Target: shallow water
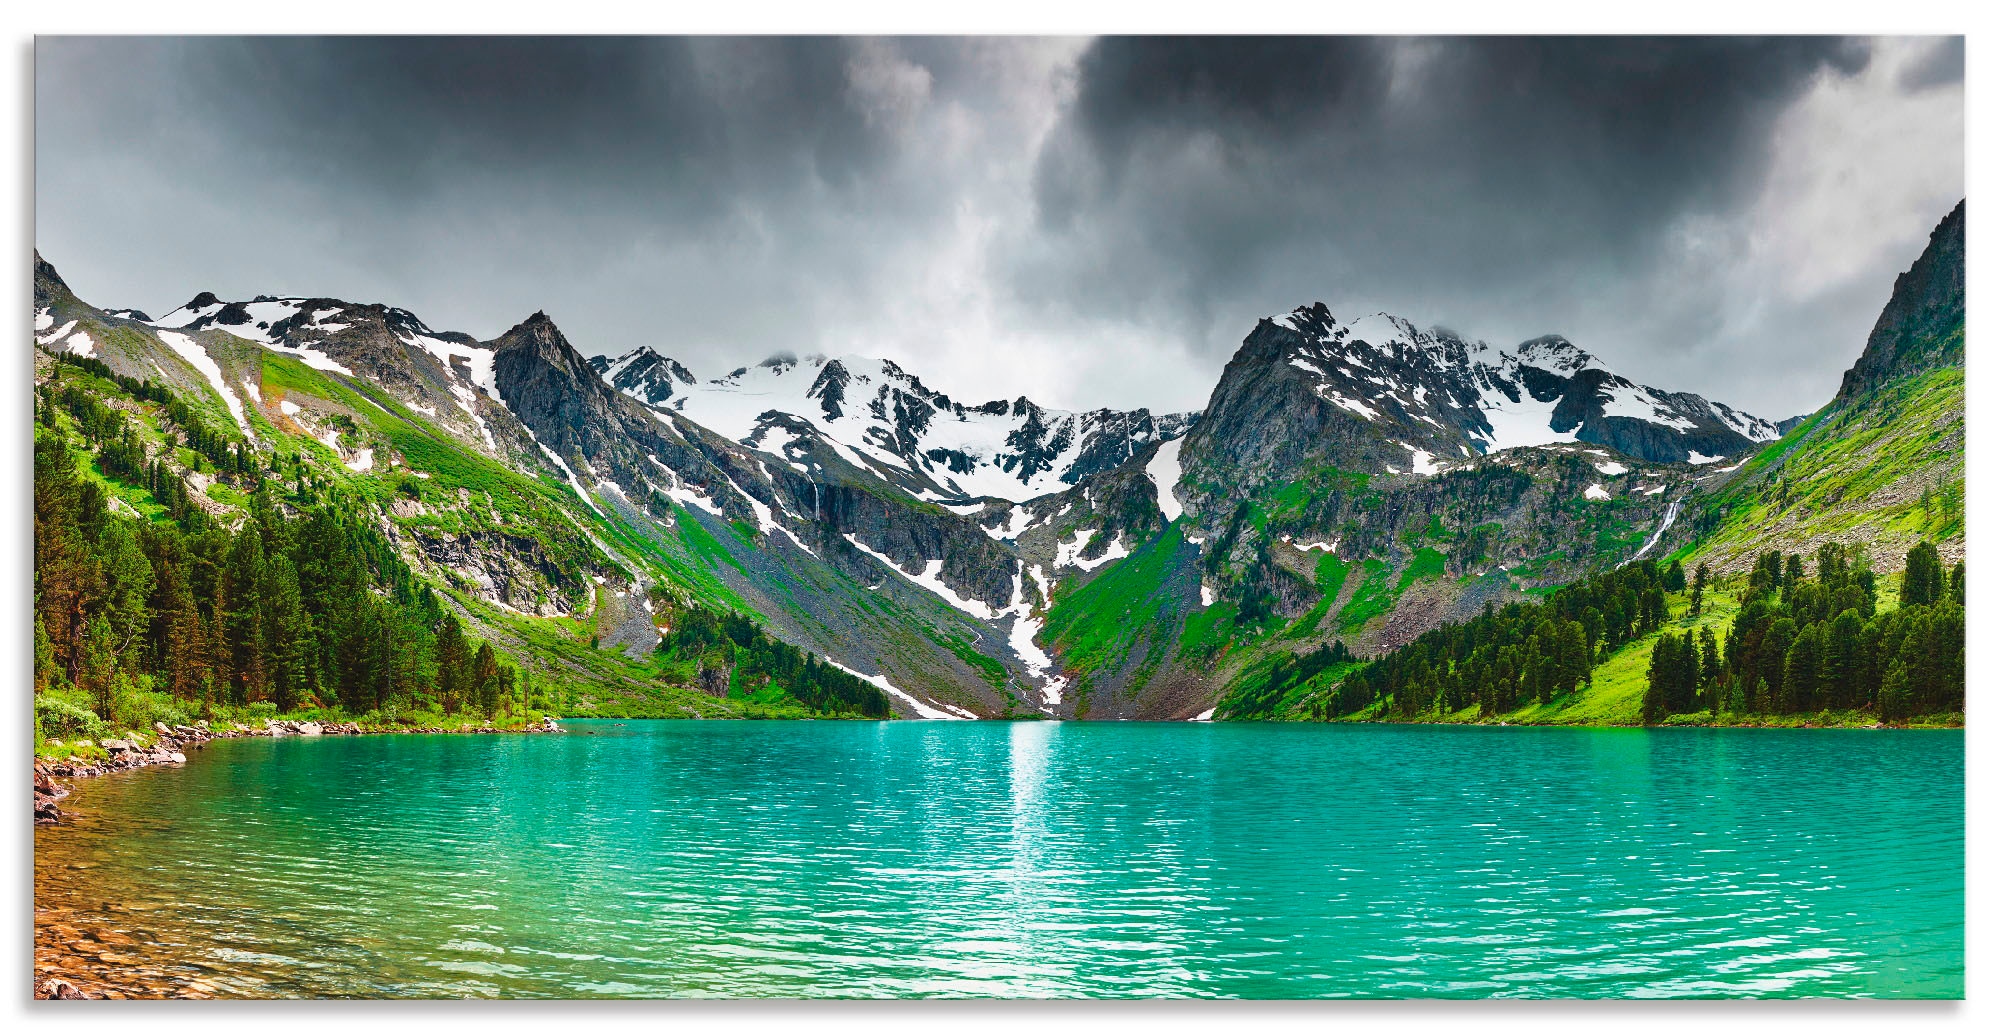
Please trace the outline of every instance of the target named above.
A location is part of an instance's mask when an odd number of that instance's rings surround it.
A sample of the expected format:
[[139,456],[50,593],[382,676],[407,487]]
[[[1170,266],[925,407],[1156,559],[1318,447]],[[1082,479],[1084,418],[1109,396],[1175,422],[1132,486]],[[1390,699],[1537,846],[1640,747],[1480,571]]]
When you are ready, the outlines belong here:
[[1826,996],[1963,996],[1963,735],[1961,731],[1607,730],[1085,723],[574,722],[563,736],[420,736],[218,741],[180,770],[149,770],[78,782],[71,824],[36,830],[37,967],[142,993],[356,996]]

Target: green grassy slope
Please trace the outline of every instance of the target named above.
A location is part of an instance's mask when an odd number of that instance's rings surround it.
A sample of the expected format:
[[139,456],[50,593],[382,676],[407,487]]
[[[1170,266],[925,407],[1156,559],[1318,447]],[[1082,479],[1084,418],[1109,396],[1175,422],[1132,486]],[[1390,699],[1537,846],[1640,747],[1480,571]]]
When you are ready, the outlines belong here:
[[1706,562],[1719,571],[1739,572],[1751,565],[1757,552],[1773,549],[1810,554],[1827,541],[1865,545],[1877,570],[1895,570],[1910,547],[1923,538],[1935,541],[1946,558],[1962,557],[1965,537],[1965,386],[1962,366],[1903,378],[1850,405],[1830,406],[1692,499],[1684,540],[1675,554],[1689,564]]

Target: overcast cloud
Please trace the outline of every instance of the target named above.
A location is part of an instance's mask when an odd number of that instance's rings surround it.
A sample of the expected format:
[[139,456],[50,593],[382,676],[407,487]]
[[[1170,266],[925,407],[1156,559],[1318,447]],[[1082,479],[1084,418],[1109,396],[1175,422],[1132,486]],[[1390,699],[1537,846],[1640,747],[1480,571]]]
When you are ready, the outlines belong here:
[[490,337],[543,308],[585,353],[651,345],[710,377],[782,350],[885,355],[967,401],[1027,394],[1049,405],[1197,409],[1255,318],[1321,299],[1346,316],[1384,310],[1503,345],[1560,332],[1639,381],[1701,393],[1775,418],[1813,409],[1830,397],[1901,271],[1964,190],[1962,40],[1131,39],[1073,40],[42,39],[36,47],[36,244],[87,301],[160,313],[195,295],[315,294],[402,305],[437,327]]

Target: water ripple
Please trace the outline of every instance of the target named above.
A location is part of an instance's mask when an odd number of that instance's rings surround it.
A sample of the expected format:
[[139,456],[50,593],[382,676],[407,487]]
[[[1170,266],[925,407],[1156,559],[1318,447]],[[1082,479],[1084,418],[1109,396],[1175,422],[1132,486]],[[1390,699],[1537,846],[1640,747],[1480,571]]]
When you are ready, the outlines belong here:
[[78,823],[36,831],[37,963],[146,989],[252,996],[1018,996],[1357,997],[1963,996],[1963,733],[1569,730],[917,723],[588,723],[589,736],[344,738],[220,742],[186,768],[88,781],[75,796]]

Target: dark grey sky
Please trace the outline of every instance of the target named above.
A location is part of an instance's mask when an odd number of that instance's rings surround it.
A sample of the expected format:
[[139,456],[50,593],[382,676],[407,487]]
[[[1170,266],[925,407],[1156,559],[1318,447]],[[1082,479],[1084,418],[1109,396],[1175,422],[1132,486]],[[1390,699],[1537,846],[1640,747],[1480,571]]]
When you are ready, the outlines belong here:
[[1504,345],[1561,332],[1637,380],[1702,393],[1774,418],[1812,409],[1829,398],[1900,272],[1964,189],[1963,42],[1928,39],[813,39],[41,39],[36,46],[36,244],[88,301],[164,312],[194,295],[316,294],[402,305],[438,327],[489,337],[544,308],[586,353],[650,344],[711,377],[780,349],[886,355],[967,400],[1026,393],[1050,405],[1197,408],[1255,318],[1321,299],[1346,316],[1384,310]]

